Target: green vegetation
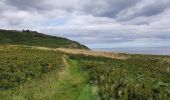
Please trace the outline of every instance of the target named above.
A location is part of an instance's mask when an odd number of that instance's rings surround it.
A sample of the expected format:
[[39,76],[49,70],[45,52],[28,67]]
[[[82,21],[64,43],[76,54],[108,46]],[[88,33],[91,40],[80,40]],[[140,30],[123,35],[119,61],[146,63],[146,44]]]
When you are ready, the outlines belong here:
[[58,51],[54,51],[53,49],[37,49],[33,47],[27,46],[0,46],[0,100],[52,100],[170,100],[170,56],[160,56],[138,55],[130,55],[122,54],[120,55],[128,56],[127,59],[113,59],[109,58],[80,55],[65,54]]
[[48,52],[50,51],[39,50],[33,49],[20,48],[7,46],[1,46],[0,55],[0,89],[5,89],[12,88],[24,83],[26,81],[28,81],[34,78],[38,78],[39,77],[43,74],[51,71],[55,69],[59,69],[63,66],[61,56],[62,54],[52,51]]
[[91,100],[91,98],[95,98],[95,97],[92,93],[92,91],[90,85],[88,85],[87,80],[87,76],[86,72],[84,72],[77,66],[77,62],[72,60],[69,60],[67,56],[58,52],[49,50],[42,50],[36,49],[29,47],[25,47],[19,46],[21,47],[9,46],[0,46],[0,80],[0,100],[31,100],[29,99],[38,100],[48,100],[46,99],[55,100],[68,100],[66,99],[73,100]]
[[72,48],[85,49],[89,49],[85,46],[80,44],[80,43],[73,41],[63,38],[59,37],[51,36],[36,32],[32,31],[26,31],[20,32],[20,31],[4,30],[0,30],[0,42],[1,46],[3,44],[7,45],[5,44],[14,45],[22,45],[37,46],[48,47],[55,48],[59,48],[63,47],[64,48]]
[[91,87],[88,84],[86,79],[87,77],[86,73],[81,70],[80,69],[77,65],[77,63],[76,62],[72,60],[68,60],[69,64],[68,62],[67,68],[64,70],[64,74],[63,74],[61,79],[58,81],[59,85],[58,84],[59,88],[57,89],[61,91],[57,93],[56,93],[54,97],[58,99],[56,100],[95,100],[91,98],[95,98],[95,97],[92,93]]
[[78,63],[79,67],[81,67],[84,71],[89,73],[88,76],[88,81],[91,86],[94,87],[97,95],[101,100],[111,100],[115,99],[126,100],[166,100],[170,99],[170,62],[163,59],[169,59],[170,61],[170,57],[153,56],[133,55],[129,59],[125,60],[108,59],[108,58],[97,57],[77,55],[70,55],[70,58],[76,60]]

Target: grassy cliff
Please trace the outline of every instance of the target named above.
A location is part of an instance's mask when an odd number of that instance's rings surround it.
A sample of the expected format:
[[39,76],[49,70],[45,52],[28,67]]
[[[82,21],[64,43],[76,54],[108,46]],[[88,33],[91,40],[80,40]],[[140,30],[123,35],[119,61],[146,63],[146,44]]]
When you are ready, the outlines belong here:
[[22,31],[5,30],[0,30],[0,44],[18,45],[22,45],[37,46],[47,47],[58,48],[71,48],[84,49],[88,49],[87,47],[77,42],[64,38],[53,36],[51,36],[40,33],[33,31],[24,31],[20,32]]

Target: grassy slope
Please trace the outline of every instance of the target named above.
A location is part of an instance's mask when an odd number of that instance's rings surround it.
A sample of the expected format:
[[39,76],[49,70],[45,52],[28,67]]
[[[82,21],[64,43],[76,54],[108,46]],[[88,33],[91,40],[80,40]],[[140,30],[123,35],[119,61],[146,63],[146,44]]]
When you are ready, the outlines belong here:
[[22,32],[16,31],[4,30],[0,30],[0,44],[4,44],[17,45],[23,45],[38,46],[49,47],[56,48],[60,47],[67,48],[74,48],[85,49],[89,49],[85,46],[80,44],[80,43],[73,41],[69,40],[65,38],[58,37],[52,36],[47,35],[35,32]]

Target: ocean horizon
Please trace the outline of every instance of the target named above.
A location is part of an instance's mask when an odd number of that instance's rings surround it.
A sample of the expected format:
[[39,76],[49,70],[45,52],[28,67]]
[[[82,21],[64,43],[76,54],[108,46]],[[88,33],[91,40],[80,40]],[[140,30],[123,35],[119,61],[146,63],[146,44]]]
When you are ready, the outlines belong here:
[[93,48],[91,49],[97,51],[112,52],[120,53],[135,54],[140,54],[155,55],[170,55],[170,47],[143,47],[145,48],[141,47],[130,47],[132,48],[129,47],[127,48]]

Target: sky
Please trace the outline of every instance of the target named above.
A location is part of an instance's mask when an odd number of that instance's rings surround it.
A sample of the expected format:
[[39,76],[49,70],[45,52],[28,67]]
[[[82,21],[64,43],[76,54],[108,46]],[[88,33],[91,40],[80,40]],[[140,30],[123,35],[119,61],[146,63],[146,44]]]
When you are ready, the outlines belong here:
[[19,30],[26,29],[38,31],[47,34],[56,36],[65,37],[79,42],[86,45],[90,48],[114,48],[137,47],[170,47],[170,0],[0,0],[0,29],[10,29]]

